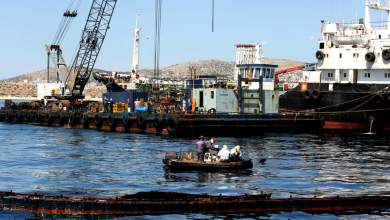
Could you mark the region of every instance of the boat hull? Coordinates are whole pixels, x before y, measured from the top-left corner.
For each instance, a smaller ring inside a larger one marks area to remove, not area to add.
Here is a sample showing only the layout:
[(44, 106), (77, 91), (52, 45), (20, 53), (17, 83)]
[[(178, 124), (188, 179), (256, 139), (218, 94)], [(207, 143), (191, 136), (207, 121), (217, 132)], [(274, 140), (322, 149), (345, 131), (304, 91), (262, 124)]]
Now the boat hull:
[(185, 161), (174, 159), (164, 159), (163, 162), (168, 169), (172, 170), (189, 171), (193, 170), (198, 171), (231, 171), (244, 170), (251, 169), (253, 168), (253, 164), (251, 160), (244, 160), (236, 162), (212, 162), (190, 161)]
[(308, 83), (306, 91), (301, 91), (302, 86), (300, 85), (294, 89), (280, 96), (280, 108), (281, 112), (303, 112), (319, 116), (324, 125), (323, 130), (340, 131), (352, 131), (363, 132), (374, 131), (378, 133), (388, 133), (390, 124), (390, 98), (389, 89), (390, 85), (362, 84), (333, 84), (331, 91), (330, 84)]

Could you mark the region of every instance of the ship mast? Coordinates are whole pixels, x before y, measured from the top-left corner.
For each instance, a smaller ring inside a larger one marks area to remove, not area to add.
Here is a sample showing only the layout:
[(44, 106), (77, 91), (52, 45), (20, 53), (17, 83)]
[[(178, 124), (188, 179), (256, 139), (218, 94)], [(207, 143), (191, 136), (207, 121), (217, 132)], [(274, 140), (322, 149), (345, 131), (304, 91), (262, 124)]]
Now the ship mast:
[[(387, 30), (390, 30), (390, 10), (388, 10), (387, 11), (387, 16), (388, 14), (387, 23)], [(388, 0), (387, 7), (389, 9), (390, 9), (390, 0)]]
[(370, 2), (370, 0), (365, 0), (365, 25), (368, 31), (371, 30), (371, 18), (370, 9), (386, 11), (387, 13), (388, 18), (387, 19), (387, 29), (390, 30), (390, 0), (388, 0), (387, 5), (383, 5), (380, 1)]
[(370, 9), (371, 3), (370, 5), (370, 0), (365, 0), (365, 18), (364, 23), (367, 31), (370, 32), (371, 30), (371, 18)]
[(133, 74), (137, 74), (139, 70), (140, 51), (140, 32), (141, 30), (138, 25), (139, 16), (137, 15), (136, 21), (136, 25), (134, 29), (134, 36), (133, 49), (132, 66), (132, 72)]

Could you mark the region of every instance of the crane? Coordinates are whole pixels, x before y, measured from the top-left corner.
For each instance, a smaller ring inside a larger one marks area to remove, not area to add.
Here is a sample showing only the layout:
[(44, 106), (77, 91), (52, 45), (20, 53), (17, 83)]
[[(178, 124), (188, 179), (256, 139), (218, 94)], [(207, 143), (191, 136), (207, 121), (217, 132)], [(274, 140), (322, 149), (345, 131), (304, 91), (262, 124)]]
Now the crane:
[(72, 100), (84, 98), (83, 91), (89, 79), (104, 41), (108, 30), (110, 26), (111, 19), (114, 12), (117, 0), (93, 0), (87, 20), (81, 38), (79, 48), (72, 65), (69, 70), (65, 82), (65, 88), (62, 94), (62, 99), (67, 99)]
[(63, 66), (67, 71), (67, 66), (65, 61), (62, 55), (62, 48), (61, 44), (71, 25), (73, 21), (78, 15), (77, 11), (81, 3), (81, 0), (72, 0), (69, 5), (63, 14), (63, 16), (54, 38), (51, 44), (47, 45), (46, 44), (47, 60), (47, 83), (50, 83), (50, 59), (52, 58), (55, 65), (57, 77), (57, 82), (60, 82), (59, 71), (60, 67)]
[[(117, 0), (93, 0), (88, 17), (88, 18), (83, 31), (78, 51), (73, 63), (68, 72), (65, 82), (65, 87), (62, 93), (62, 99), (67, 99), (71, 100), (82, 99), (84, 98), (83, 93), (85, 87), (90, 77), (109, 28), (112, 17), (116, 6)], [(161, 9), (162, 5), (161, 0), (156, 0), (156, 29), (155, 52), (155, 77), (159, 75), (160, 37), (161, 23)], [(212, 21), (213, 25), (214, 23), (214, 0), (212, 2)], [(212, 29), (214, 30), (214, 25)]]
[(274, 81), (276, 85), (277, 84), (279, 83), (279, 75), (281, 75), (294, 72), (297, 71), (305, 69), (305, 67), (308, 65), (304, 64), (303, 65), (299, 65), (285, 68), (285, 69), (276, 70), (274, 78), (275, 77)]

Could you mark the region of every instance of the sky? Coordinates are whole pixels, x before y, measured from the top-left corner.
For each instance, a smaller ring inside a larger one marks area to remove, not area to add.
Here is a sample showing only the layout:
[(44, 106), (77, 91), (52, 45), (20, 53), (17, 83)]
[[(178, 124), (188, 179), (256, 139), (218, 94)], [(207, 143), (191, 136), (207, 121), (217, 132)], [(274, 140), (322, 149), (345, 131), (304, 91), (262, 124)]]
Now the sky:
[[(255, 43), (259, 42), (264, 44), (264, 56), (274, 58), (282, 58), (310, 62), (314, 62), (314, 56), (320, 37), (320, 20), (347, 22), (364, 17), (364, 0), (275, 0), (271, 1), (261, 0), (215, 0), (215, 31), (211, 33), (211, 0), (163, 0), (162, 15), (161, 48), (161, 55), (160, 62), (162, 67), (195, 60), (219, 59), (233, 62), (235, 51), (234, 45), (241, 43)], [(51, 42), (62, 18), (63, 13), (71, 0), (13, 0), (2, 2), (0, 25), (0, 79), (6, 78), (38, 70), (44, 69), (46, 65), (46, 54), (44, 45)], [(141, 68), (153, 68), (154, 41), (154, 0), (118, 0), (117, 5), (108, 34), (95, 67), (101, 69), (116, 71), (129, 71), (131, 67), (131, 62), (133, 35), (132, 30), (135, 24), (136, 14), (140, 14), (141, 38)], [(64, 56), (67, 63), (71, 63), (81, 37), (81, 32), (86, 20), (92, 0), (82, 0), (79, 15), (75, 20), (63, 43)]]

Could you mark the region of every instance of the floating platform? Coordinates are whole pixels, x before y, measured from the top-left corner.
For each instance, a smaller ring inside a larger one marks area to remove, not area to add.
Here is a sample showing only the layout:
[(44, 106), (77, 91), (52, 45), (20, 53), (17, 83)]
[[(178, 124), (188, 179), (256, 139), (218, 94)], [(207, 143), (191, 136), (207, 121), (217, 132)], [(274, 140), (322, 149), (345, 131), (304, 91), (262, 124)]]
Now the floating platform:
[(255, 136), (267, 133), (314, 133), (321, 132), (323, 125), (320, 119), (313, 117), (307, 117), (303, 115), (281, 115), (277, 114), (267, 115), (226, 114), (167, 114), (145, 113), (86, 113), (74, 111), (55, 112), (23, 110), (2, 110), (0, 113), (0, 122), (40, 125), (46, 126), (93, 129), (104, 131), (128, 132), (156, 134), (185, 137), (197, 137), (201, 135), (210, 136)]
[(62, 196), (52, 196), (33, 194), (21, 194), (10, 192), (0, 192), (0, 207), (4, 210), (23, 211), (27, 211), (41, 217), (73, 216), (94, 218), (99, 217), (131, 216), (142, 215), (156, 215), (190, 213), (229, 214), (240, 213), (242, 214), (247, 213), (255, 214), (282, 212), (301, 211), (311, 213), (336, 213), (340, 212), (353, 211), (357, 212), (378, 210), (390, 208), (390, 197), (386, 196), (337, 197), (325, 198), (298, 198), (272, 199), (270, 194), (249, 195), (235, 196), (215, 196), (202, 194), (200, 195), (179, 193), (163, 192), (150, 192), (140, 193), (113, 198), (78, 197)]

